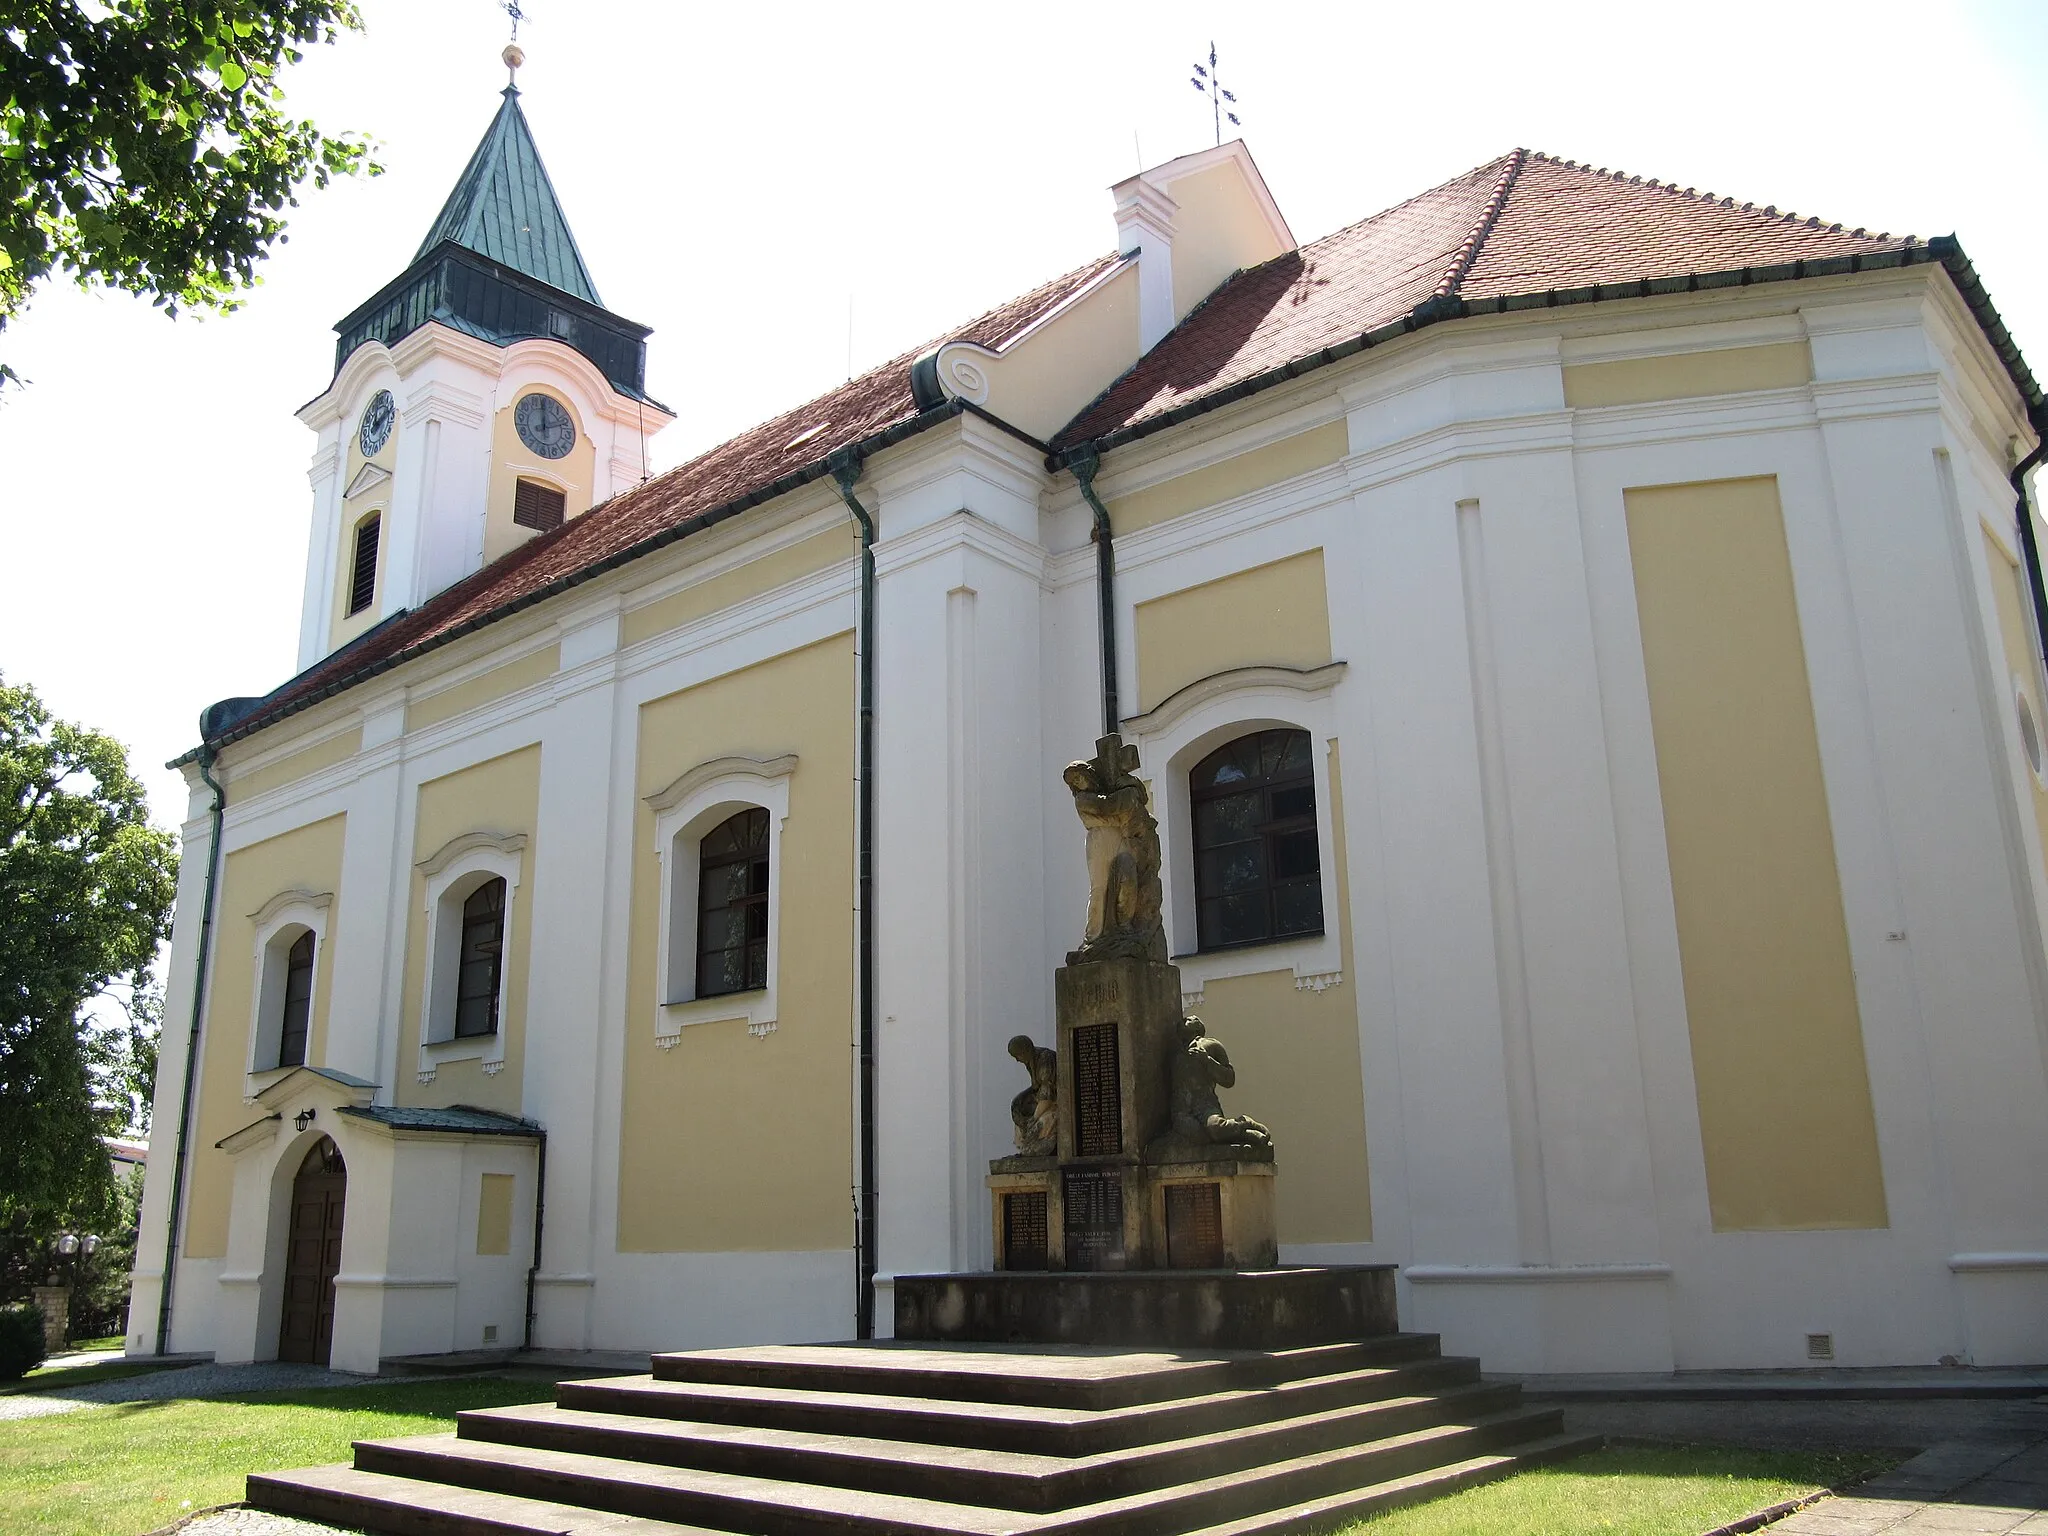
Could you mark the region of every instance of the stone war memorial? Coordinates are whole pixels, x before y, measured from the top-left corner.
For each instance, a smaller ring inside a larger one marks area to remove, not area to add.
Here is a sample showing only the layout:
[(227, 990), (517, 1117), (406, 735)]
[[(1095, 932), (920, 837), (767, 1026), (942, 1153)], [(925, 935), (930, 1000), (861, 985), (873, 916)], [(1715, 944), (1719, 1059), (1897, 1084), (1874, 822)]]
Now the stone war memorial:
[(956, 1533), (960, 1536), (1299, 1531), (1325, 1528), (1592, 1448), (1598, 1438), (1564, 1434), (1559, 1409), (1523, 1407), (1518, 1385), (1482, 1381), (1477, 1360), (1441, 1356), (1435, 1336), (1399, 1331), (1392, 1266), (1290, 1267), (1276, 1263), (1273, 1140), (1257, 1119), (1226, 1113), (1219, 1092), (1238, 1087), (1227, 1049), (1184, 1013), (1161, 922), (1158, 835), (1133, 751), (1111, 734), (1064, 775), (1087, 833), (1087, 931), (1056, 976), (1056, 1046), (1017, 1035), (1008, 1048), (1029, 1078), (1011, 1105), (1017, 1151), (990, 1164), (995, 1271), (896, 1277), (894, 1340), (656, 1354), (650, 1375), (561, 1383), (556, 1404), (463, 1411), (454, 1433), (357, 1442), (353, 1464), (250, 1476), (249, 1501), (261, 1508), (394, 1536), (645, 1531)]

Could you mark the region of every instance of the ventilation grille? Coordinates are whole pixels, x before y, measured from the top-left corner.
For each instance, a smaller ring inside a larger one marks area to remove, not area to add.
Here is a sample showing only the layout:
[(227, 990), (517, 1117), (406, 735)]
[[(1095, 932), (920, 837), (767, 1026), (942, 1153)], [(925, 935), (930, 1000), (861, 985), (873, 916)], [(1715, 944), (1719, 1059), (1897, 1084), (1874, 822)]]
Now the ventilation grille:
[(348, 615), (353, 616), (369, 608), (374, 597), (381, 523), (380, 516), (372, 516), (357, 527), (352, 567)]
[(565, 511), (565, 496), (562, 491), (531, 480), (521, 479), (516, 483), (513, 520), (516, 525), (544, 532), (553, 530), (563, 523)]
[(1810, 1333), (1806, 1336), (1806, 1355), (1809, 1360), (1820, 1361), (1832, 1361), (1835, 1357), (1834, 1341), (1831, 1333)]
[(497, 1324), (486, 1324), (483, 1328), (483, 1342), (488, 1344), (496, 1341), (498, 1332)]

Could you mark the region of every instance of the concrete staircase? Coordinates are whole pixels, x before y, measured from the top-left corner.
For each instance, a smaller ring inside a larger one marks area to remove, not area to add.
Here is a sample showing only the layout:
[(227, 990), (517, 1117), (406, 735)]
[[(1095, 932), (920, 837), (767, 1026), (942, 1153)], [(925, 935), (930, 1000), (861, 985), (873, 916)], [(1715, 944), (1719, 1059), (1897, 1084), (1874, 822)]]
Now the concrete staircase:
[(1032, 1345), (856, 1345), (760, 1347), (655, 1356), (652, 1375), (561, 1384), (556, 1404), (462, 1412), (455, 1433), (357, 1443), (354, 1464), (250, 1476), (249, 1503), (281, 1513), (396, 1536), (645, 1536), (691, 1529), (768, 1536), (1081, 1536), (1218, 1536), (1320, 1529), (1592, 1448), (1598, 1439), (1564, 1434), (1558, 1409), (1523, 1407), (1517, 1386), (1481, 1382), (1477, 1360), (1441, 1357), (1434, 1335), (1401, 1334), (1280, 1351), (1160, 1351)]

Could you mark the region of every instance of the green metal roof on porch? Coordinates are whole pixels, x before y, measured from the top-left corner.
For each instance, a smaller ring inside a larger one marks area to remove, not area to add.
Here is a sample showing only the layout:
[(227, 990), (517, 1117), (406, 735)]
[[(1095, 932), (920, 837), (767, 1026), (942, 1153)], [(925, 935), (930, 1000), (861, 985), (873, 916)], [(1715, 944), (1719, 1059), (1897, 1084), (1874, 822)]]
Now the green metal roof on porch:
[(601, 308), (601, 304), (520, 107), (516, 87), (505, 88), (504, 103), (471, 158), (415, 256), (415, 264), (443, 241), (450, 241)]

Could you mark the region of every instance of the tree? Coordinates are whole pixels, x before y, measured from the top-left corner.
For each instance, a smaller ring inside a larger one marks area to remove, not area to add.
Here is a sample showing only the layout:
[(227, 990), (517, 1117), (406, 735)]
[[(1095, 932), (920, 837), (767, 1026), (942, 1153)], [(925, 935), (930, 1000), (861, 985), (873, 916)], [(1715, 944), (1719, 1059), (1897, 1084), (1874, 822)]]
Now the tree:
[(178, 859), (171, 835), (148, 824), (144, 794), (120, 744), (104, 734), (53, 719), (33, 690), (0, 680), (0, 1227), (95, 1220), (110, 1214), (113, 1191), (109, 1161), (99, 1137), (126, 1126), (133, 1116), (119, 1065), (96, 1043), (86, 1006), (124, 978), (130, 993), (151, 994), (147, 974), (168, 931)]
[(24, 307), (35, 287), (55, 270), (69, 272), (82, 287), (97, 283), (145, 294), (174, 315), (180, 306), (227, 310), (256, 279), (255, 266), (285, 236), (282, 213), (306, 183), (323, 188), (334, 176), (377, 171), (366, 141), (355, 135), (329, 135), (284, 111), (279, 72), (302, 58), (302, 45), (326, 43), (362, 24), (353, 0), (0, 0), (0, 328)]

